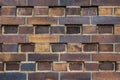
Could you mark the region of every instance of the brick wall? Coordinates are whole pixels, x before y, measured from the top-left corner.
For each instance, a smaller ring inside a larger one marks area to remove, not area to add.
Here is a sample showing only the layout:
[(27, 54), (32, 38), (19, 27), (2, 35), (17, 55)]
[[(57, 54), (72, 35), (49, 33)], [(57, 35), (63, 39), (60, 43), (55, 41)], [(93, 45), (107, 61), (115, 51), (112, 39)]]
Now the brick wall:
[(120, 49), (120, 0), (0, 0), (0, 80), (120, 80), (120, 53), (119, 55)]

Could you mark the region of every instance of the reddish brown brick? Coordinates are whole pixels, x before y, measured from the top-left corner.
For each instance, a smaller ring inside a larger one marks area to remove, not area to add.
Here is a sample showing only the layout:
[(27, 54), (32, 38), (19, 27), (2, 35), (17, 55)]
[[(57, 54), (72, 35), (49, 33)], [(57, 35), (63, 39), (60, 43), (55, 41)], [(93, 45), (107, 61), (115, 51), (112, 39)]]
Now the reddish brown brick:
[(82, 50), (82, 44), (68, 44), (67, 47), (67, 51), (70, 52), (81, 52)]
[(116, 52), (120, 52), (120, 44), (115, 44), (115, 50)]
[(58, 73), (54, 72), (41, 72), (39, 73), (29, 73), (28, 76), (28, 80), (58, 80)]
[(69, 62), (69, 68), (71, 71), (78, 70), (76, 71), (80, 70), (83, 70), (83, 62)]
[(51, 70), (52, 68), (52, 62), (46, 62), (40, 61), (42, 62), (38, 62), (37, 67), (37, 69), (42, 71), (43, 70)]
[(7, 62), (6, 65), (6, 70), (19, 70), (20, 65), (19, 62)]
[(85, 65), (85, 70), (88, 71), (98, 71), (99, 69), (99, 64), (97, 63), (85, 63), (84, 67)]
[(21, 27), (19, 27), (19, 34), (33, 34), (34, 30), (33, 32), (33, 27), (29, 26), (31, 27), (25, 26)]
[(55, 26), (56, 27), (51, 27), (50, 32), (52, 34), (65, 34), (65, 27)]
[(67, 63), (53, 63), (53, 70), (56, 71), (67, 71)]
[(16, 12), (16, 8), (11, 8), (7, 7), (5, 8), (1, 8), (1, 15), (9, 16), (10, 15), (14, 15), (15, 17)]
[(4, 34), (17, 34), (18, 30), (18, 26), (16, 25), (5, 25), (3, 26), (4, 28)]
[(61, 54), (60, 56), (60, 60), (63, 61), (89, 61), (90, 59), (90, 54)]
[(66, 8), (66, 15), (80, 15), (80, 8)]
[(99, 67), (100, 70), (114, 70), (115, 63), (113, 62), (100, 62)]
[(116, 63), (116, 70), (120, 71), (120, 63)]
[(99, 47), (99, 51), (102, 52), (113, 52), (113, 44), (100, 44)]
[(4, 71), (4, 64), (2, 63), (0, 63), (0, 71)]
[(34, 8), (34, 15), (48, 15), (49, 11), (49, 9), (47, 8)]
[(85, 26), (81, 27), (83, 28), (83, 34), (96, 34), (97, 32), (97, 26)]
[(21, 52), (34, 52), (35, 46), (34, 44), (28, 43), (23, 43), (25, 44), (21, 44)]
[(17, 9), (17, 15), (20, 16), (32, 16), (32, 8), (22, 7), (18, 8)]
[(119, 80), (120, 78), (120, 73), (118, 72), (96, 72), (92, 74), (93, 80)]

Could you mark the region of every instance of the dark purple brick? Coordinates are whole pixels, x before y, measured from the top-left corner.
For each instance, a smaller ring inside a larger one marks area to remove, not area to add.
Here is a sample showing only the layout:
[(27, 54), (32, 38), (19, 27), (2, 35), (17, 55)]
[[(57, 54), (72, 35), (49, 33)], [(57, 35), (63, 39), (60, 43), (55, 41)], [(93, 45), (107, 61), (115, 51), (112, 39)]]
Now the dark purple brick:
[(9, 25), (5, 26), (4, 27), (4, 33), (7, 34), (17, 34), (18, 30), (18, 26), (14, 25), (13, 26)]
[(23, 43), (25, 44), (21, 44), (21, 52), (34, 52), (35, 46), (34, 44), (30, 43)]
[(51, 27), (50, 32), (52, 34), (65, 34), (65, 27), (61, 27), (57, 26), (55, 27)]
[(19, 70), (20, 65), (19, 62), (7, 62), (6, 65), (6, 70)]

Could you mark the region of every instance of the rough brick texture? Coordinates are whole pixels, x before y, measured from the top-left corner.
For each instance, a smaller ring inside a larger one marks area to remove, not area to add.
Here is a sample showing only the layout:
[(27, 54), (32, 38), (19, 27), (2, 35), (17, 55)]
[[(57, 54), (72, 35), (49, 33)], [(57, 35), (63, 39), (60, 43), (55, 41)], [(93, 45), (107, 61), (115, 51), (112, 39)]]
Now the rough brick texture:
[(120, 80), (120, 0), (0, 0), (0, 80)]

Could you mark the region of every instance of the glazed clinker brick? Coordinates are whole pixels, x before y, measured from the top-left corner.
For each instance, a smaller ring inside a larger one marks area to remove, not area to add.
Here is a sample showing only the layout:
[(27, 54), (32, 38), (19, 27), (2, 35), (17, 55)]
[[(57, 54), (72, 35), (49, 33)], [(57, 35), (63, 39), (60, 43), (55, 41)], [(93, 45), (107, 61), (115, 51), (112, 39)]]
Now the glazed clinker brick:
[(90, 75), (92, 74), (88, 73), (84, 72), (85, 73), (79, 72), (62, 72), (60, 73), (61, 77), (60, 75), (60, 80), (91, 80), (91, 79)]
[(28, 61), (58, 61), (58, 54), (40, 54), (37, 53), (33, 54), (28, 54)]

